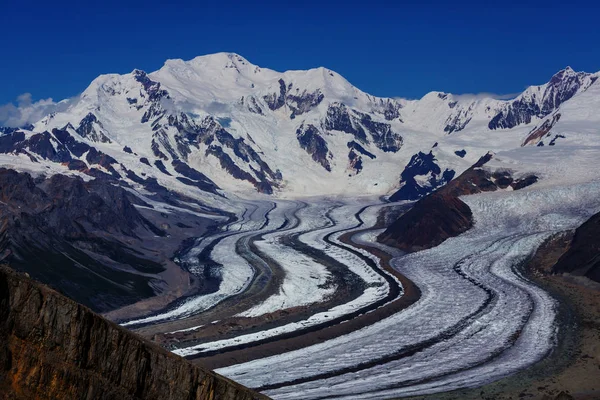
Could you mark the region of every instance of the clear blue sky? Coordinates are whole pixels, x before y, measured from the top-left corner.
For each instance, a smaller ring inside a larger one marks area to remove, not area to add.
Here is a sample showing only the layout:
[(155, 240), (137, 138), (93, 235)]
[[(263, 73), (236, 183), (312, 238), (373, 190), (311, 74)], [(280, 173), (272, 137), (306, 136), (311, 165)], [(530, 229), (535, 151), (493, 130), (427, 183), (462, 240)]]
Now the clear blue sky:
[(199, 55), (223, 51), (237, 52), (254, 64), (278, 70), (297, 69), (325, 66), (338, 72), (359, 88), (374, 95), (418, 98), (432, 90), (460, 93), (492, 92), (501, 94), (518, 92), (527, 85), (543, 83), (555, 72), (570, 64), (575, 70), (600, 71), (600, 49), (599, 6), (588, 3), (565, 2), (554, 4), (549, 1), (519, 5), (506, 0), (487, 7), (488, 1), (470, 2), (377, 1), (345, 2), (296, 1), (292, 2), (230, 1), (159, 2), (149, 1), (125, 2), (101, 1), (87, 2), (4, 0), (0, 11), (0, 23), (4, 36), (0, 50), (0, 105), (15, 100), (19, 94), (30, 92), (35, 100), (51, 97), (58, 100), (78, 94), (100, 73), (126, 73), (135, 68), (151, 71), (159, 69), (167, 58), (189, 59)]

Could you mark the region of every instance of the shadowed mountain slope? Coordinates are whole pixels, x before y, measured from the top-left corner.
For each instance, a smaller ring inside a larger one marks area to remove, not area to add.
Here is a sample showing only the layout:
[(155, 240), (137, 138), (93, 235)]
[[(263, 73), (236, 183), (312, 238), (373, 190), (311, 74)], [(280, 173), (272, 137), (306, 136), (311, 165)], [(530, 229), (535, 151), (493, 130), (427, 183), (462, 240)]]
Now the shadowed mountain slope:
[(192, 364), (104, 319), (85, 307), (36, 282), (5, 267), (0, 267), (0, 399), (166, 399), (195, 399), (251, 400), (267, 398), (227, 379)]

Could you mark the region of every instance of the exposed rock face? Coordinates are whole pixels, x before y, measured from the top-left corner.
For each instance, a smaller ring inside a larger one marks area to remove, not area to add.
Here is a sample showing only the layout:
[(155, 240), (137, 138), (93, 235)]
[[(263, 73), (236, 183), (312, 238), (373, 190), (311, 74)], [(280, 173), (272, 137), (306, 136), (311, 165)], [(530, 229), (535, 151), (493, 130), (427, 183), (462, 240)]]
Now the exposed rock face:
[(131, 399), (189, 399), (200, 400), (207, 399), (240, 400), (265, 399), (267, 398), (227, 379), (194, 365), (135, 335), (102, 318), (83, 306), (4, 267), (0, 269), (0, 399), (108, 399), (120, 400)]
[(362, 157), (356, 153), (353, 149), (351, 149), (348, 155), (349, 163), (349, 168), (353, 170), (358, 174), (362, 169)]
[(515, 191), (537, 182), (537, 177), (532, 175), (515, 181), (510, 175), (508, 171), (497, 171), (493, 173), (482, 168), (480, 168), (491, 159), (493, 154), (489, 153), (458, 177), (440, 189), (422, 198), (407, 212), (386, 229), (377, 239), (383, 243), (400, 248), (405, 251), (417, 251), (437, 246), (447, 239), (465, 232), (473, 226), (472, 212), (466, 203), (460, 200), (460, 196), (495, 190), (511, 186)]
[[(158, 82), (152, 81), (148, 76), (146, 72), (139, 70), (134, 70), (133, 75), (135, 80), (140, 83), (143, 89), (140, 93), (145, 100), (145, 103), (148, 107), (141, 119), (142, 124), (150, 121), (154, 121), (162, 116), (166, 113), (160, 102), (163, 99), (170, 99), (169, 93), (166, 90), (161, 88), (161, 84)], [(135, 102), (129, 101), (130, 106), (137, 108), (142, 106), (137, 105), (137, 101)]]
[(297, 139), (300, 145), (306, 152), (312, 156), (312, 159), (322, 165), (327, 171), (331, 171), (331, 166), (329, 160), (333, 157), (327, 146), (327, 142), (322, 137), (319, 130), (312, 123), (307, 125), (301, 125), (296, 132)]
[(456, 236), (470, 229), (473, 224), (472, 213), (469, 207), (457, 197), (442, 193), (434, 193), (422, 199), (410, 210), (402, 216), (380, 235), (378, 240), (386, 244), (394, 246), (406, 251), (417, 251), (437, 246), (450, 237)]
[[(154, 165), (164, 174), (171, 176), (171, 174), (170, 174), (161, 160), (155, 160)], [(145, 163), (148, 165), (150, 165), (147, 159)], [(139, 160), (143, 162), (141, 159)]]
[(489, 125), (489, 129), (509, 129), (524, 123), (530, 123), (534, 117), (542, 118), (548, 115), (557, 109), (563, 103), (579, 92), (587, 89), (597, 78), (590, 79), (590, 74), (582, 72), (578, 73), (569, 68), (560, 71), (552, 77), (548, 84), (543, 86), (543, 90), (538, 91), (526, 92), (513, 101), (508, 103), (499, 113), (490, 120)]
[(567, 137), (561, 134), (556, 134), (552, 140), (550, 141), (549, 146), (554, 146), (559, 138), (565, 138)]
[(318, 88), (315, 92), (308, 92), (305, 90), (301, 93), (296, 95), (290, 94), (288, 95), (287, 100), (288, 107), (292, 110), (292, 114), (290, 116), (292, 119), (299, 115), (303, 114), (309, 111), (313, 108), (320, 104), (323, 100), (324, 96)]
[[(186, 155), (191, 153), (190, 146), (198, 148), (201, 143), (207, 145), (206, 155), (212, 155), (218, 160), (222, 168), (229, 172), (234, 178), (247, 181), (253, 184), (260, 192), (272, 193), (272, 187), (278, 187), (281, 176), (272, 170), (256, 151), (242, 138), (236, 138), (212, 117), (207, 117), (198, 125), (182, 113), (177, 118), (169, 117), (169, 124), (176, 127), (179, 131), (178, 142), (179, 153)], [(224, 148), (230, 149), (236, 157), (249, 164), (253, 162), (258, 168), (252, 168), (250, 172), (242, 170), (224, 150)]]
[[(181, 161), (177, 160), (172, 160), (172, 166), (174, 167), (175, 171), (192, 181), (192, 185), (197, 186), (201, 189), (210, 192), (216, 193), (217, 186), (208, 178), (203, 174), (196, 170), (190, 167), (185, 163)], [(181, 182), (183, 180), (180, 178)]]
[(518, 99), (509, 105), (492, 119), (488, 125), (490, 129), (509, 129), (521, 124), (526, 124), (531, 122), (532, 118), (538, 116), (543, 117), (538, 104), (534, 102), (528, 101), (525, 99)]
[(581, 275), (600, 283), (600, 213), (593, 216), (578, 228), (577, 228), (566, 253), (561, 257), (553, 268), (553, 272), (567, 272), (576, 275)]
[[(291, 110), (290, 119), (293, 119), (297, 116), (305, 113), (317, 106), (323, 101), (324, 96), (319, 89), (312, 92), (305, 90), (299, 93), (299, 88), (296, 88), (296, 92), (292, 91), (293, 87), (293, 83), (286, 84), (283, 79), (278, 79), (279, 91), (263, 96), (263, 99), (272, 112), (281, 108), (285, 105)], [(257, 104), (255, 99), (251, 97), (249, 107), (252, 112), (262, 114), (262, 110)]]
[[(215, 157), (222, 168), (231, 174), (234, 178), (247, 181), (253, 184), (259, 192), (272, 193), (274, 187), (278, 187), (282, 178), (280, 174), (273, 171), (270, 167), (252, 147), (242, 138), (235, 138), (221, 123), (227, 125), (227, 121), (217, 121), (214, 117), (210, 116), (198, 121), (182, 112), (177, 114), (166, 114), (159, 111), (152, 123), (153, 137), (151, 148), (157, 158), (167, 161), (171, 159), (176, 171), (184, 176), (175, 178), (185, 184), (216, 194), (217, 185), (204, 175), (187, 164), (188, 156), (199, 149), (202, 144), (206, 146), (205, 155)], [(241, 160), (246, 164), (255, 164), (257, 168), (250, 166), (250, 172), (241, 168), (224, 149), (230, 149), (236, 158)], [(161, 172), (170, 175), (164, 167), (162, 161), (156, 159), (155, 164)], [(168, 130), (175, 130), (174, 143), (170, 140)], [(194, 176), (190, 177), (190, 171)]]
[[(470, 122), (472, 118), (472, 115), (475, 103), (472, 103), (469, 107), (458, 110), (455, 114), (450, 115), (445, 122), (444, 132), (449, 134), (463, 130)], [(456, 102), (452, 102), (448, 104), (450, 108), (454, 108), (457, 104)]]
[(76, 130), (81, 137), (88, 138), (93, 141), (98, 142), (107, 143), (111, 143), (110, 139), (104, 134), (102, 125), (94, 114), (90, 113), (80, 121), (79, 127)]
[(141, 235), (153, 236), (166, 234), (143, 217), (133, 205), (138, 199), (123, 189), (99, 180), (85, 182), (79, 178), (55, 175), (50, 178), (33, 178), (28, 174), (0, 168), (0, 262), (7, 263), (16, 269), (27, 272), (40, 281), (51, 284), (69, 296), (99, 311), (106, 311), (156, 294), (154, 289), (159, 281), (150, 277), (165, 270), (161, 264), (146, 258), (140, 252), (133, 249)]
[(356, 172), (356, 174), (360, 173), (363, 167), (362, 155), (366, 156), (371, 159), (375, 159), (376, 157), (375, 155), (369, 152), (361, 146), (361, 145), (354, 141), (351, 141), (346, 144), (350, 150), (348, 155), (349, 163), (348, 167)]
[(347, 143), (348, 148), (354, 150), (358, 153), (362, 155), (366, 156), (371, 159), (375, 159), (376, 157), (375, 155), (368, 151), (363, 147), (355, 141), (351, 141)]
[(383, 110), (382, 111), (385, 119), (389, 121), (395, 120), (396, 119), (400, 119), (400, 113), (401, 105), (397, 102), (390, 100), (392, 99), (387, 99), (384, 104), (383, 106)]
[(265, 96), (263, 98), (270, 110), (274, 111), (282, 107), (285, 103), (286, 85), (283, 79), (279, 79), (278, 84), (279, 82), (279, 91)]
[[(348, 108), (345, 104), (336, 102), (329, 105), (323, 125), (326, 130), (335, 130), (351, 134), (360, 142), (364, 144), (368, 144), (372, 141), (378, 148), (386, 152), (397, 152), (403, 146), (403, 140), (402, 136), (392, 130), (390, 124), (381, 122), (374, 121), (370, 115)], [(385, 104), (383, 114), (387, 120), (392, 120), (399, 117), (399, 105), (394, 103), (389, 102)]]
[(541, 141), (544, 136), (549, 136), (549, 133), (554, 126), (560, 119), (561, 115), (560, 113), (555, 113), (551, 118), (549, 117), (542, 125), (538, 127), (534, 127), (525, 140), (522, 145), (523, 146), (531, 144), (531, 145), (535, 144), (542, 143)]
[(362, 143), (368, 143), (368, 140), (364, 128), (361, 126), (356, 118), (350, 115), (348, 108), (342, 103), (332, 103), (327, 110), (327, 115), (324, 122), (325, 129), (330, 130), (336, 130), (347, 133), (352, 134), (356, 139)]
[(464, 158), (467, 153), (466, 150), (462, 149), (460, 150), (458, 150), (454, 152), (456, 155), (462, 158)]
[(455, 171), (447, 169), (442, 172), (431, 150), (428, 154), (420, 152), (413, 156), (401, 174), (400, 189), (390, 197), (390, 201), (411, 200), (416, 200), (423, 197), (452, 180), (455, 174)]
[[(34, 163), (39, 158), (59, 163), (69, 163), (74, 162), (78, 166), (73, 168), (95, 177), (101, 176), (110, 179), (117, 179), (121, 177), (113, 166), (118, 163), (114, 158), (85, 143), (78, 141), (68, 132), (73, 127), (68, 124), (65, 128), (33, 134), (27, 138), (22, 131), (16, 130), (0, 137), (0, 153), (27, 154)], [(98, 170), (94, 165), (102, 167), (104, 171)]]
[(355, 111), (354, 113), (360, 117), (360, 122), (365, 129), (369, 132), (375, 145), (384, 152), (392, 152), (394, 153), (399, 151), (403, 144), (403, 140), (402, 136), (392, 130), (390, 124), (375, 121), (374, 122), (369, 114), (366, 114)]

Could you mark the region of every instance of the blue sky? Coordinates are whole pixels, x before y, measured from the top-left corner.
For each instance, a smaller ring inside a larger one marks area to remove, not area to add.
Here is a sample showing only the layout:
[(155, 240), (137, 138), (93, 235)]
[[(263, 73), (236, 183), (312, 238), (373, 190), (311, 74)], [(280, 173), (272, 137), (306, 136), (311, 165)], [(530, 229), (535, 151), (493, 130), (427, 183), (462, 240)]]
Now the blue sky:
[(31, 98), (21, 96), (22, 103), (50, 98), (58, 100), (78, 94), (98, 75), (104, 73), (126, 73), (136, 68), (151, 71), (159, 69), (167, 58), (189, 59), (199, 55), (223, 51), (237, 52), (255, 64), (277, 70), (298, 69), (325, 66), (338, 72), (359, 88), (374, 95), (418, 98), (432, 90), (460, 93), (489, 92), (503, 94), (521, 91), (526, 85), (544, 83), (555, 72), (570, 64), (575, 70), (600, 71), (598, 13), (600, 6), (585, 3), (519, 2), (504, 1), (488, 7), (485, 2), (386, 1), (342, 2), (298, 1), (289, 6), (284, 2), (256, 1), (159, 2), (155, 1), (87, 2), (7, 0), (1, 7), (0, 24), (4, 33), (0, 62), (0, 105), (11, 102), (17, 105), (17, 96), (30, 92)]

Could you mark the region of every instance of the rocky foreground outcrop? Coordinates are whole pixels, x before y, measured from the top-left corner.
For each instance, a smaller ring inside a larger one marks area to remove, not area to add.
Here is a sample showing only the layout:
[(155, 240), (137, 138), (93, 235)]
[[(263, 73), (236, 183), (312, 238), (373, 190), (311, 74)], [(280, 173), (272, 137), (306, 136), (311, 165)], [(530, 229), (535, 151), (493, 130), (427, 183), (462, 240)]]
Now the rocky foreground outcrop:
[(117, 400), (138, 399), (192, 400), (211, 399), (234, 400), (266, 399), (268, 398), (218, 375), (195, 366), (101, 317), (85, 307), (34, 281), (5, 267), (0, 267), (0, 399), (113, 399)]
[(408, 252), (419, 251), (437, 246), (449, 238), (465, 232), (473, 226), (472, 212), (468, 205), (459, 199), (460, 196), (468, 195), (512, 187), (513, 190), (518, 190), (537, 182), (537, 176), (531, 175), (515, 181), (508, 171), (492, 171), (482, 168), (493, 157), (489, 152), (457, 178), (441, 188), (418, 201), (409, 211), (402, 215), (383, 232), (377, 239), (381, 242)]
[(571, 241), (566, 252), (560, 258), (553, 268), (553, 272), (561, 273), (566, 272), (575, 275), (583, 276), (600, 283), (600, 213), (594, 215), (578, 228), (576, 229)]

